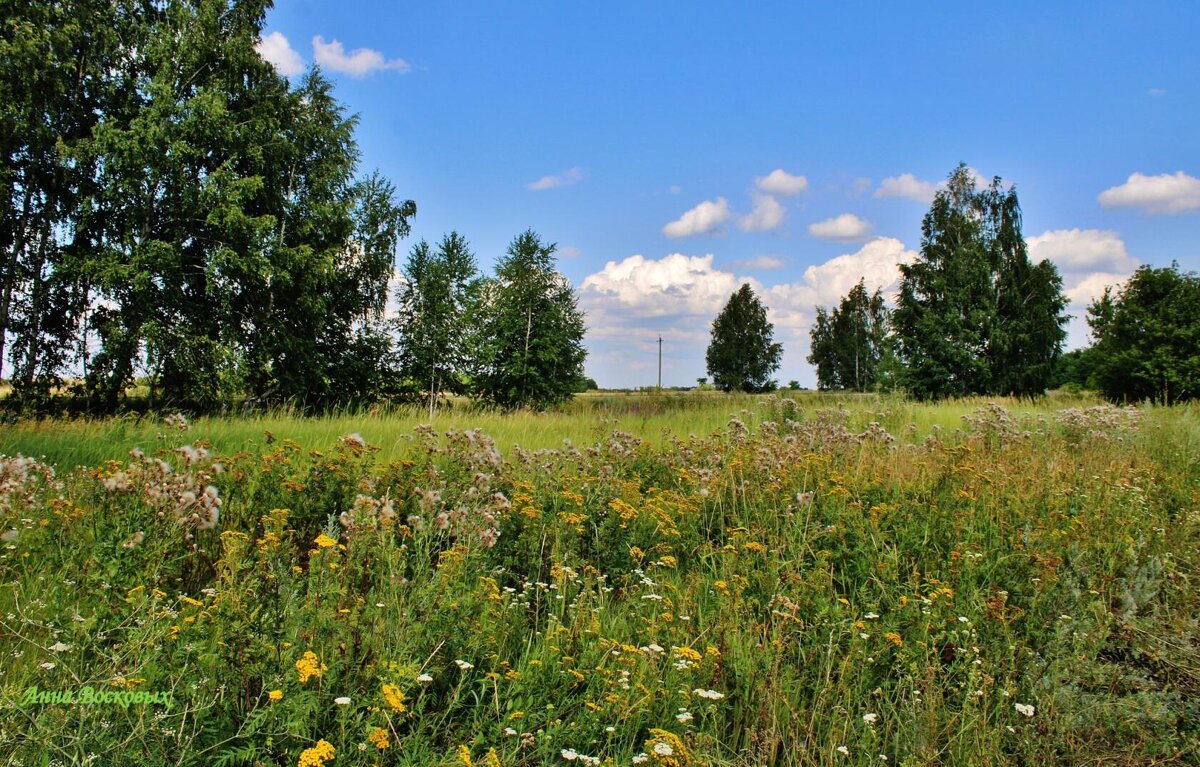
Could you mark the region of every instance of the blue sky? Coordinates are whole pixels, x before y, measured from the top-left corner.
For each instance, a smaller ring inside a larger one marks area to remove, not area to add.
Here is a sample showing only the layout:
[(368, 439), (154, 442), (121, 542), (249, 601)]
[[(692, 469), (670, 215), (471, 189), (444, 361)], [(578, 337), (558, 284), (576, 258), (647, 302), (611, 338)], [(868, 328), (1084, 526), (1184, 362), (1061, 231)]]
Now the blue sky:
[(704, 353), (712, 318), (740, 283), (749, 280), (767, 304), (786, 353), (778, 378), (814, 386), (806, 336), (816, 305), (830, 305), (862, 276), (870, 287), (894, 287), (897, 261), (913, 258), (931, 192), (959, 162), (1016, 185), (1032, 254), (1058, 263), (1072, 305), (1071, 345), (1086, 341), (1082, 316), (1088, 300), (1144, 263), (1200, 269), (1200, 2), (943, 4), (789, 3), (689, 3), (423, 3), (281, 0), (269, 14), (261, 52), (286, 74), (319, 62), (349, 110), (358, 114), (363, 168), (380, 168), (418, 207), (411, 240), (402, 244), (401, 260), (416, 239), (435, 240), (452, 229), (466, 236), (486, 271), (518, 232), (530, 227), (560, 247), (560, 269), (575, 283), (589, 318), (587, 372), (605, 387), (654, 384), (658, 335), (665, 339), (663, 385), (690, 385), (704, 373)]

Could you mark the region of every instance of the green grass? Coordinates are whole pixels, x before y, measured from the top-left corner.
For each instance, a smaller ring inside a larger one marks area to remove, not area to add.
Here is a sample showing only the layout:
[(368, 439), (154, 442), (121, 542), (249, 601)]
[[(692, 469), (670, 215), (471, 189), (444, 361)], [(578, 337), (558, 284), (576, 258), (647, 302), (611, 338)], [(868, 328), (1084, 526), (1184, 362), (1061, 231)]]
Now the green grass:
[[(873, 419), (892, 431), (913, 423), (922, 437), (934, 426), (951, 431), (962, 426), (962, 417), (990, 400), (974, 398), (933, 405), (917, 403), (891, 396), (789, 392), (768, 398), (708, 391), (664, 394), (586, 394), (578, 397), (562, 409), (544, 413), (509, 413), (473, 409), (464, 400), (437, 412), (431, 420), (423, 407), (396, 407), (304, 418), (285, 411), (247, 416), (206, 416), (193, 419), (189, 439), (205, 441), (223, 453), (260, 447), (268, 431), (276, 439), (290, 439), (305, 445), (324, 445), (347, 433), (358, 433), (381, 449), (384, 460), (407, 452), (415, 425), (430, 423), (440, 430), (479, 428), (494, 439), (503, 452), (517, 444), (526, 449), (560, 448), (567, 439), (580, 444), (595, 440), (615, 429), (632, 433), (658, 446), (665, 436), (704, 436), (723, 428), (730, 417), (739, 416), (753, 427), (763, 416), (764, 403), (777, 399), (794, 400), (803, 414), (830, 408), (849, 409), (848, 421), (860, 429)], [(153, 449), (166, 430), (156, 416), (132, 416), (99, 419), (25, 420), (0, 431), (0, 454), (43, 457), (50, 463), (63, 467), (92, 466), (106, 460), (123, 459), (132, 448)], [(1034, 403), (1009, 403), (1017, 412), (1052, 412), (1060, 407), (1098, 404), (1093, 397), (1061, 394)]]
[[(59, 469), (12, 459), (0, 463), (0, 764), (161, 763), (188, 765), (582, 765), (580, 755), (613, 765), (881, 765), (1009, 765), (1197, 763), (1200, 740), (1200, 420), (1194, 407), (1115, 409), (1084, 397), (1055, 396), (1035, 403), (966, 401), (929, 405), (890, 397), (796, 394), (793, 399), (690, 394), (584, 396), (551, 414), (441, 413), (430, 432), (418, 410), (324, 417), (199, 418), (185, 433), (156, 420), (23, 423), (0, 436), (0, 452), (43, 455)], [(33, 686), (43, 690), (151, 691), (171, 699), (170, 709), (144, 700), (127, 706), (24, 702)], [(220, 497), (219, 521), (209, 530), (207, 504)], [(193, 442), (213, 445), (211, 455), (178, 450)]]

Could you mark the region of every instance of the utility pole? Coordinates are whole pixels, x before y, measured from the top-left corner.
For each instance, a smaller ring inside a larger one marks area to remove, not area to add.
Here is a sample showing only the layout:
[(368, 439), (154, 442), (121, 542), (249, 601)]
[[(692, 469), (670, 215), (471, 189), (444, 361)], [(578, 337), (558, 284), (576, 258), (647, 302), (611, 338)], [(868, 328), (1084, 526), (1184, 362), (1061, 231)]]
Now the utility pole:
[(662, 358), (662, 346), (663, 340), (661, 336), (658, 339), (658, 381), (657, 388), (661, 391)]

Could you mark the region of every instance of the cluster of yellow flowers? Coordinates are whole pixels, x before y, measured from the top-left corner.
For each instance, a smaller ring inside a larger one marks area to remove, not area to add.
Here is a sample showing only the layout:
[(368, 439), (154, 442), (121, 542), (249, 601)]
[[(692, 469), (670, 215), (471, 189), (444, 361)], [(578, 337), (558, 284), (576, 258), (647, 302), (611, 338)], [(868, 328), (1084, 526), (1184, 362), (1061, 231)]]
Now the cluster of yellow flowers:
[(300, 682), (305, 683), (311, 678), (320, 679), (328, 669), (326, 665), (320, 662), (316, 654), (311, 651), (306, 651), (300, 659), (296, 661), (295, 666), (298, 672)]
[(397, 713), (403, 713), (407, 710), (404, 703), (405, 697), (399, 687), (393, 684), (384, 684), (382, 687), (382, 693), (386, 701), (393, 711)]
[(388, 731), (381, 728), (375, 728), (368, 736), (367, 740), (378, 749), (383, 750), (390, 747), (390, 740)]
[(320, 533), (313, 542), (320, 548), (330, 548), (336, 546), (336, 540), (323, 533)]
[(297, 767), (324, 767), (325, 763), (335, 757), (335, 748), (326, 740), (320, 739), (313, 747), (306, 749), (301, 753)]

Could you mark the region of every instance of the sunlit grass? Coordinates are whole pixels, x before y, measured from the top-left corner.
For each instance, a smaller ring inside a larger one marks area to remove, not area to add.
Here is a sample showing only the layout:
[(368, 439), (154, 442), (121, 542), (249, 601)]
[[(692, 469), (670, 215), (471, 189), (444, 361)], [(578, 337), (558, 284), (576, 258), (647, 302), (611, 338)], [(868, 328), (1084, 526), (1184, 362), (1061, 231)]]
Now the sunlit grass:
[[(1194, 407), (1113, 409), (1087, 397), (1052, 397), (1034, 403), (975, 400), (930, 405), (890, 397), (801, 394), (789, 398), (679, 394), (584, 397), (553, 414), (444, 411), (426, 429), (427, 413), (414, 409), (303, 419), (286, 414), (196, 419), (187, 429), (164, 419), (23, 423), (3, 434), (0, 453), (46, 454), (58, 468), (11, 458), (0, 463), (0, 743), (23, 764), (128, 763), (202, 765), (648, 765), (1015, 765), (1187, 763), (1200, 748), (1200, 658), (1195, 617), (1200, 611), (1200, 425)], [(34, 686), (44, 690), (146, 691), (170, 697), (172, 708), (141, 699), (126, 707), (24, 701)]]

